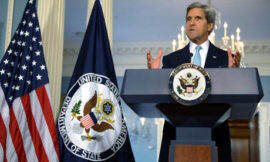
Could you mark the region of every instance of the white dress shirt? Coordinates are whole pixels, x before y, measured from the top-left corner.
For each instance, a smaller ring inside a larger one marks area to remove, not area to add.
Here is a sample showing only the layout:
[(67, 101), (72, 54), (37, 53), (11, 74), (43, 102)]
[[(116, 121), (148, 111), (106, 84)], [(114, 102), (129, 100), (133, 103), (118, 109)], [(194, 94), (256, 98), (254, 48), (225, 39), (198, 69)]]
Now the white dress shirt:
[[(209, 40), (205, 41), (203, 44), (199, 45), (203, 48), (200, 50), (201, 62), (201, 67), (203, 67), (204, 68), (206, 60), (209, 47)], [(190, 51), (193, 55), (191, 59), (192, 61), (190, 62), (192, 62), (196, 52), (196, 48), (198, 45), (190, 41), (189, 51), (190, 49)]]

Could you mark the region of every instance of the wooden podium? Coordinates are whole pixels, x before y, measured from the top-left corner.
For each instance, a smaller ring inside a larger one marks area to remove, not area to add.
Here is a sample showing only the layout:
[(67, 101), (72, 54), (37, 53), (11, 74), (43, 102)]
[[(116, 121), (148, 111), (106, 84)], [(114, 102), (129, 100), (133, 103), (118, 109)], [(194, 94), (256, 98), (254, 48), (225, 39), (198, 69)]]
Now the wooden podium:
[(212, 86), (210, 94), (206, 100), (206, 101), (198, 105), (189, 107), (178, 104), (170, 97), (168, 89), (168, 79), (170, 74), (173, 69), (138, 69), (126, 70), (121, 91), (121, 96), (126, 103), (130, 106), (133, 111), (142, 117), (157, 118), (164, 118), (176, 127), (176, 140), (171, 140), (169, 161), (174, 162), (217, 162), (217, 153), (214, 141), (211, 140), (211, 135), (212, 129), (216, 127), (228, 119), (251, 119), (254, 115), (257, 105), (263, 96), (262, 88), (257, 68), (213, 68), (205, 70), (210, 74)]

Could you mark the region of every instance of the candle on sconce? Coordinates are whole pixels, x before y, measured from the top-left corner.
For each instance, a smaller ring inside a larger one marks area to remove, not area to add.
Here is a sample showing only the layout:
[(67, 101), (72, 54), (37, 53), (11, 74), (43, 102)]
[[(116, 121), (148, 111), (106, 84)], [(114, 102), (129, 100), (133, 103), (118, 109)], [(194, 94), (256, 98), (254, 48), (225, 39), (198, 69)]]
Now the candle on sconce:
[(231, 43), (232, 51), (236, 50), (235, 49), (234, 35), (231, 35)]
[(237, 27), (236, 32), (236, 37), (240, 37), (240, 33), (241, 31), (239, 27)]
[(182, 40), (184, 43), (184, 26), (181, 26), (181, 30)]
[(181, 49), (181, 34), (178, 34), (177, 38), (178, 36), (178, 49)]
[(240, 42), (241, 54), (242, 57), (244, 57), (244, 43), (242, 42)]
[(176, 42), (175, 38), (172, 42), (172, 48), (173, 52), (176, 51)]
[(236, 38), (237, 42), (240, 42), (240, 36), (237, 36)]
[(225, 21), (224, 26), (224, 38), (228, 37), (227, 36), (227, 29), (228, 25)]
[(236, 32), (236, 37), (237, 41), (240, 41), (240, 33), (241, 31), (239, 27), (237, 27)]

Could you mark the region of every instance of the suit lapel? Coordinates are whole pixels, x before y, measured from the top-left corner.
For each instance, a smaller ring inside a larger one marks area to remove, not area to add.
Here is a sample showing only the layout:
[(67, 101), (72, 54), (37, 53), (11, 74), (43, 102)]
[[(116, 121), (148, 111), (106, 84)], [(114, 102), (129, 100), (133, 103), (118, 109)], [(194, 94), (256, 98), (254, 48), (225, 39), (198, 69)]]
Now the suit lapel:
[[(218, 68), (218, 62), (219, 54), (217, 54), (216, 48), (210, 41), (209, 43), (209, 47), (205, 64), (204, 68)], [(175, 66), (176, 67), (182, 64), (187, 63), (191, 63), (191, 59), (190, 54), (189, 45), (188, 43), (181, 51), (180, 49), (176, 56), (176, 61), (177, 59)]]
[(177, 56), (177, 61), (180, 62), (180, 65), (186, 63), (190, 63), (191, 61), (190, 53), (189, 48), (189, 44), (187, 45), (182, 49), (182, 53), (179, 53)]
[(212, 67), (212, 68), (217, 66), (216, 63), (217, 65), (217, 61), (218, 57), (217, 54), (215, 50), (216, 47), (209, 41), (209, 47), (206, 60), (205, 64), (205, 68), (207, 68)]

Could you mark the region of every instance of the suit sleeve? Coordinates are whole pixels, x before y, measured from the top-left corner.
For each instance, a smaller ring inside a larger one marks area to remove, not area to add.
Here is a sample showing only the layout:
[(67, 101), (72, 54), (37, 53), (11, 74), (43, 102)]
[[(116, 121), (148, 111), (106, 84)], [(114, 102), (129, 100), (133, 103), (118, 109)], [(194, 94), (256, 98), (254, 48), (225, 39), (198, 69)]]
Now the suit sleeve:
[(224, 63), (226, 68), (227, 66), (228, 68), (228, 54), (226, 54)]
[(163, 64), (162, 68), (164, 69), (165, 68), (170, 68), (170, 62), (169, 64), (168, 54), (167, 56), (163, 56), (162, 62)]
[(223, 54), (223, 58), (222, 61), (223, 67), (227, 68), (228, 66), (228, 55), (226, 50)]

